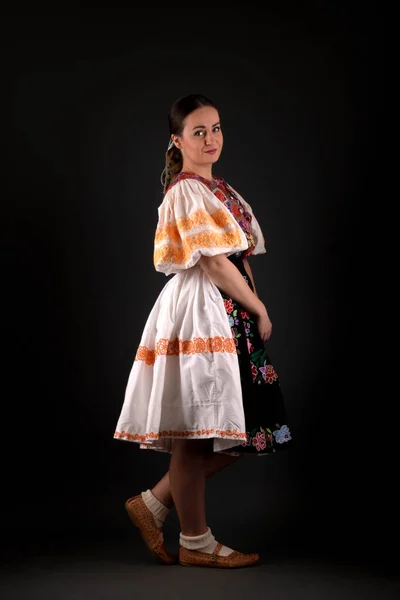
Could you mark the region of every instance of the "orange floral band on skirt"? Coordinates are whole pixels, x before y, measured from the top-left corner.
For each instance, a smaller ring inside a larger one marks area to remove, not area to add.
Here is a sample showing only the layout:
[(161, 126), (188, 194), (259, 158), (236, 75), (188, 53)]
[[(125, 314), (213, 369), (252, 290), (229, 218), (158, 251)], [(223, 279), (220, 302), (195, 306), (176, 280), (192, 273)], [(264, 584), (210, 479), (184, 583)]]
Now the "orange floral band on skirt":
[(157, 356), (163, 355), (172, 356), (177, 356), (180, 354), (185, 354), (212, 353), (219, 352), (236, 353), (236, 348), (235, 341), (232, 337), (214, 336), (216, 337), (204, 338), (197, 337), (192, 340), (181, 340), (177, 338), (172, 341), (164, 338), (157, 341), (156, 348), (152, 350), (145, 346), (141, 345), (138, 349), (135, 357), (135, 361), (143, 361), (148, 365), (154, 365)]
[(145, 444), (149, 440), (157, 440), (164, 437), (170, 438), (185, 437), (185, 438), (192, 437), (196, 437), (201, 438), (201, 437), (214, 435), (221, 438), (244, 439), (246, 438), (246, 432), (240, 432), (235, 429), (233, 430), (225, 430), (210, 428), (211, 429), (195, 430), (190, 430), (178, 431), (172, 430), (157, 432), (158, 433), (151, 432), (140, 434), (138, 433), (132, 434), (125, 431), (115, 431), (114, 438), (125, 439), (131, 441), (140, 441)]

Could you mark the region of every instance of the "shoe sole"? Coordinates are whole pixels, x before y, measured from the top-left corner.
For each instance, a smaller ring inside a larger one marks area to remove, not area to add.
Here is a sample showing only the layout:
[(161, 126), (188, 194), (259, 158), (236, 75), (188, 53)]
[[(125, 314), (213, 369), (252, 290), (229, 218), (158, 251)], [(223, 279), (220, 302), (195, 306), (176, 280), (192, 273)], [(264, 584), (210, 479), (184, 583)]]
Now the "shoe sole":
[(228, 565), (226, 566), (214, 564), (210, 563), (211, 564), (203, 564), (191, 563), (183, 562), (179, 561), (179, 565), (189, 567), (208, 568), (212, 568), (225, 570), (227, 569), (231, 569), (248, 568), (254, 566), (258, 561), (258, 560), (253, 563), (252, 563), (245, 565), (240, 565), (232, 566)]

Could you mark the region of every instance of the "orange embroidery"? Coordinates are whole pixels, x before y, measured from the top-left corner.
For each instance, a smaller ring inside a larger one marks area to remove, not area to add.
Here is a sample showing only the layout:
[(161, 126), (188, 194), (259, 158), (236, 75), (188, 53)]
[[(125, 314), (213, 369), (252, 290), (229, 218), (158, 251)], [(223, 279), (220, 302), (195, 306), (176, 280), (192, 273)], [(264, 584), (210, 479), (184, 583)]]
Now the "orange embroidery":
[(215, 433), (215, 437), (238, 439), (246, 439), (246, 432), (240, 432), (236, 429), (232, 430), (223, 430), (210, 428), (210, 429), (178, 431), (172, 430), (167, 430), (156, 433), (150, 432), (143, 434), (137, 434), (139, 433), (132, 434), (125, 431), (120, 432), (116, 431), (114, 434), (114, 438), (123, 439), (130, 441), (135, 441), (143, 443), (148, 443), (148, 440), (156, 440), (161, 438), (182, 437), (190, 438), (213, 434)]
[[(215, 248), (230, 248), (241, 245), (241, 238), (239, 229), (233, 226), (231, 216), (223, 209), (219, 209), (211, 215), (202, 208), (191, 215), (177, 218), (176, 222), (168, 222), (158, 226), (155, 235), (154, 266), (164, 263), (171, 263), (179, 265), (183, 265), (188, 262), (195, 250), (208, 247)], [(207, 227), (202, 231), (191, 231), (198, 227)]]
[(161, 355), (176, 356), (180, 354), (212, 353), (219, 352), (236, 353), (235, 339), (221, 336), (216, 336), (211, 338), (193, 338), (193, 340), (181, 340), (177, 338), (171, 341), (163, 338), (157, 341), (155, 350), (151, 350), (145, 346), (139, 345), (134, 361), (143, 361), (150, 366), (154, 365), (156, 358)]
[(232, 223), (231, 217), (226, 212), (224, 209), (219, 209), (211, 214), (207, 212), (203, 209), (199, 209), (189, 216), (178, 217), (176, 220), (176, 224), (173, 222), (167, 222), (164, 224), (157, 227), (155, 238), (155, 243), (161, 243), (162, 241), (170, 239), (176, 243), (181, 242), (181, 233), (187, 233), (191, 230), (203, 226), (208, 226), (213, 228), (217, 227), (223, 229)]
[(172, 245), (169, 239), (159, 247), (155, 248), (153, 260), (155, 266), (164, 263), (172, 263), (178, 265), (183, 265), (189, 261), (194, 251), (203, 248), (229, 248), (241, 246), (241, 239), (239, 231), (234, 228), (226, 232), (217, 233), (212, 231), (205, 231), (192, 234), (181, 239), (182, 244), (178, 246)]
[(186, 232), (196, 227), (208, 225), (209, 226), (224, 228), (233, 222), (229, 213), (227, 213), (225, 209), (221, 208), (212, 213), (209, 213), (203, 209), (200, 209), (189, 216), (177, 217), (177, 223), (178, 229)]
[(156, 230), (155, 237), (155, 244), (159, 244), (167, 241), (171, 241), (177, 244), (181, 243), (181, 235), (177, 226), (172, 223), (168, 222), (163, 225), (159, 225)]

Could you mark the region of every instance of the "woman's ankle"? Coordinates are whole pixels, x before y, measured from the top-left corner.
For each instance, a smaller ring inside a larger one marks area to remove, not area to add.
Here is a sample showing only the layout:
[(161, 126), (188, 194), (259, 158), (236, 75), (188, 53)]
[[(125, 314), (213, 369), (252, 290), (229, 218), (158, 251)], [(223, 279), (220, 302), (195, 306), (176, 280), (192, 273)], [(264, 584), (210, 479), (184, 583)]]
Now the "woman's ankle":
[(187, 528), (187, 527), (184, 529), (182, 528), (181, 534), (186, 537), (198, 537), (206, 534), (209, 530), (208, 526), (203, 527), (199, 527)]
[(225, 557), (230, 555), (233, 551), (231, 548), (224, 546), (216, 541), (211, 529), (207, 526), (207, 531), (203, 534), (192, 536), (180, 533), (180, 545), (188, 550), (193, 550), (207, 554), (212, 554), (219, 544), (219, 555)]

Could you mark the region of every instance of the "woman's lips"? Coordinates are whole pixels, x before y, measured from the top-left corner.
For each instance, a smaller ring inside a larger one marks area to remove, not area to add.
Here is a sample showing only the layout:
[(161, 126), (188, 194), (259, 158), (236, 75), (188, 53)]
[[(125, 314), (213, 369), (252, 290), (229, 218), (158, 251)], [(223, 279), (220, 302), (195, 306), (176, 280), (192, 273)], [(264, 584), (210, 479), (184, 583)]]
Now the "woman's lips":
[(213, 150), (206, 151), (206, 153), (211, 154), (215, 154), (217, 151), (217, 149), (213, 149)]

